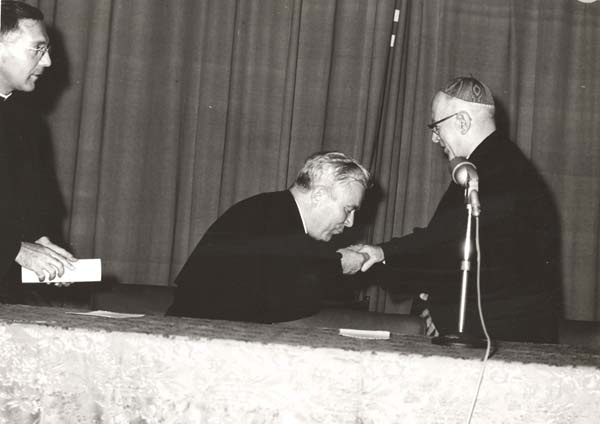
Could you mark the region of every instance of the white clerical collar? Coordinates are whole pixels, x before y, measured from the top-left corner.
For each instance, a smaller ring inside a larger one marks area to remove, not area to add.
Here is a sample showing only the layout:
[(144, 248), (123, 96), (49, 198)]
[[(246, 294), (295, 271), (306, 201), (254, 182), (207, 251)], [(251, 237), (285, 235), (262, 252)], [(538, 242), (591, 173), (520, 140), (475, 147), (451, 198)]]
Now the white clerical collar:
[(302, 214), (301, 208), (300, 208), (298, 203), (296, 200), (295, 196), (291, 196), (293, 197), (297, 207), (303, 226), (305, 234), (309, 234), (308, 233), (304, 218)]
[(11, 92), (7, 94), (0, 93), (0, 97), (4, 98), (3, 99), (3, 100), (7, 100), (12, 94), (12, 92)]

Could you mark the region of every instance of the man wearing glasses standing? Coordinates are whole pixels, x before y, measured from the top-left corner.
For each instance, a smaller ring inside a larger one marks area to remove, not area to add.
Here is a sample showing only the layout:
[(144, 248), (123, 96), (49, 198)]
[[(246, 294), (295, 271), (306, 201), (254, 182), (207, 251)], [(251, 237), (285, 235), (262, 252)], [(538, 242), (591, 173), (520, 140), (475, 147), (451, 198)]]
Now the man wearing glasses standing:
[(45, 163), (39, 152), (37, 129), (32, 116), (33, 110), (26, 103), (26, 95), (18, 92), (31, 92), (45, 69), (51, 65), (48, 36), (43, 23), (43, 14), (36, 8), (21, 2), (2, 0), (0, 22), (0, 193), (2, 197), (0, 204), (0, 302), (23, 302), (20, 282), (19, 265), (35, 272), (40, 280), (51, 280), (63, 274), (66, 269), (73, 269), (73, 262), (77, 260), (69, 252), (50, 241), (48, 237), (44, 196)]
[[(435, 95), (432, 104), (432, 141), (440, 145), (448, 159), (462, 158), (472, 163), (476, 169), (481, 212), (479, 225), (481, 252), (481, 285), (483, 313), (488, 331), (492, 339), (543, 342), (556, 342), (559, 286), (559, 224), (552, 196), (534, 167), (517, 146), (497, 131), (494, 118), (495, 106), (491, 91), (486, 85), (472, 77), (460, 77), (451, 81)], [(465, 235), (468, 215), (463, 187), (451, 181), (427, 227), (376, 246), (365, 245), (353, 247), (371, 257), (361, 268), (364, 272), (378, 262), (384, 263), (373, 267), (379, 283), (391, 289), (399, 288), (429, 295), (428, 309), (437, 329), (443, 335), (457, 332)], [(476, 256), (472, 255), (464, 328), (464, 333), (483, 337), (477, 306)]]

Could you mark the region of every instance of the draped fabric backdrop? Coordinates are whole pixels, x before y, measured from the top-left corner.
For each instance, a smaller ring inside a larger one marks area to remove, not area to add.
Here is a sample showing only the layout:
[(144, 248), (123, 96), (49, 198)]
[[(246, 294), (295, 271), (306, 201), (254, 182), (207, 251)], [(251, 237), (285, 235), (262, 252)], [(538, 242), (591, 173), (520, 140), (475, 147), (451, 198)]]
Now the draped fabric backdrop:
[[(377, 243), (427, 223), (450, 179), (441, 150), (432, 144), (425, 124), (430, 120), (430, 100), (436, 89), (451, 77), (469, 73), (488, 83), (496, 95), (499, 124), (538, 167), (554, 194), (562, 222), (563, 281), (566, 318), (600, 320), (600, 279), (597, 264), (600, 253), (600, 51), (600, 3), (585, 4), (574, 0), (326, 0), (28, 0), (42, 9), (51, 30), (53, 64), (34, 94), (41, 99), (49, 129), (57, 180), (64, 207), (63, 224), (67, 241), (80, 257), (102, 257), (105, 276), (120, 282), (161, 285), (170, 283), (209, 224), (232, 203), (259, 192), (283, 189), (291, 184), (305, 156), (319, 149), (342, 149), (370, 167), (378, 181), (355, 234)], [(386, 310), (386, 294), (378, 289), (374, 295), (377, 310)]]

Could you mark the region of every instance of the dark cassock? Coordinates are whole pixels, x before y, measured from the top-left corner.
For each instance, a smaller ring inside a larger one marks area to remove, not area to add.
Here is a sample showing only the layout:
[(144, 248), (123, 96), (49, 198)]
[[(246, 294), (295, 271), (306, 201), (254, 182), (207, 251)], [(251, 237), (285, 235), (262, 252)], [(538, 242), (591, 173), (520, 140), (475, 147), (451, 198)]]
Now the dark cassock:
[(267, 323), (289, 321), (309, 316), (318, 312), (328, 287), (339, 283), (342, 276), (340, 257), (334, 242), (317, 241), (306, 234), (298, 208), (291, 192), (287, 190), (260, 194), (239, 202), (228, 210), (211, 225), (194, 250), (175, 280), (176, 289), (174, 301), (166, 314), (170, 315)]
[(35, 108), (29, 101), (29, 95), (15, 92), (6, 99), (0, 97), (0, 192), (2, 196), (0, 203), (0, 302), (15, 303), (27, 302), (25, 293), (29, 290), (20, 283), (20, 267), (15, 261), (22, 242), (34, 242), (42, 236), (57, 237), (57, 225), (55, 221), (60, 202), (52, 196), (56, 193), (51, 186), (54, 176), (49, 159), (42, 143), (43, 127)]
[[(481, 285), (482, 307), (487, 329), (492, 338), (518, 341), (557, 342), (557, 318), (560, 313), (559, 223), (555, 206), (549, 191), (531, 163), (515, 145), (496, 131), (487, 137), (467, 159), (477, 167), (481, 211), (479, 227), (482, 262), (481, 267)], [(380, 245), (384, 250), (386, 262), (373, 268), (377, 281), (388, 289), (418, 294), (425, 291), (429, 296), (427, 306), (435, 325), (441, 334), (457, 333), (458, 329), (459, 303), (462, 275), (461, 264), (468, 218), (464, 189), (452, 182), (443, 196), (428, 226)], [(477, 308), (476, 261), (474, 238), (476, 227), (473, 217), (473, 234), (465, 324), (464, 332), (483, 337)]]

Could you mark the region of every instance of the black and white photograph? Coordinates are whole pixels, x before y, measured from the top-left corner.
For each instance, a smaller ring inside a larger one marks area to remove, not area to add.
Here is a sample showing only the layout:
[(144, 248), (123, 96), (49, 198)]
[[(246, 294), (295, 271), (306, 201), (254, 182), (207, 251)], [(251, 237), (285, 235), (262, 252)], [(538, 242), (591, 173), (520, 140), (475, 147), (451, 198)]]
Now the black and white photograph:
[(600, 422), (600, 0), (0, 0), (0, 424), (312, 424), (455, 424), (594, 424)]

